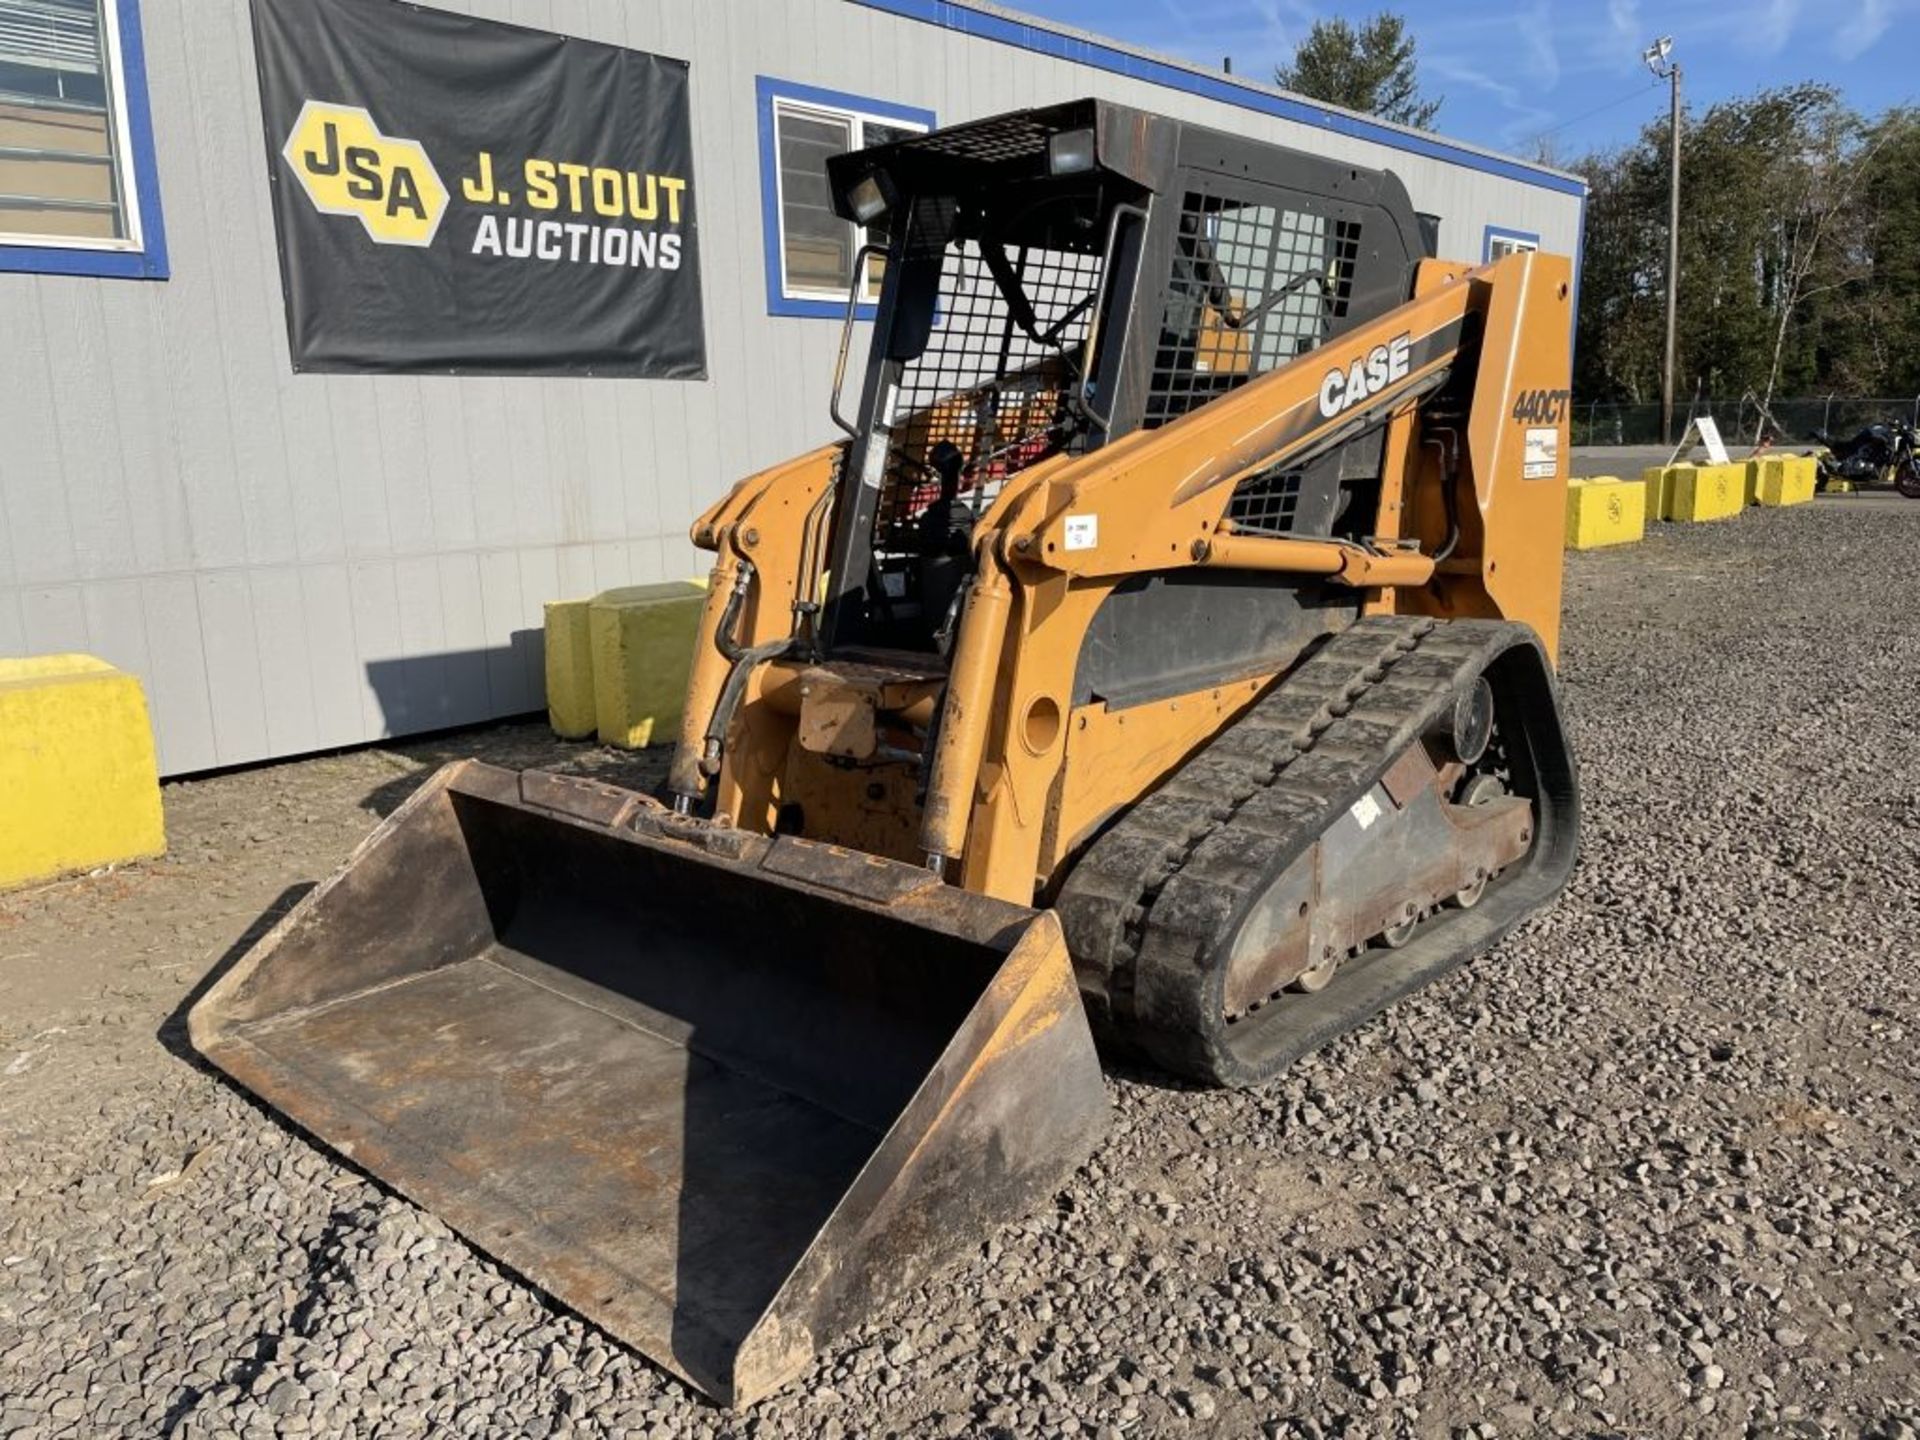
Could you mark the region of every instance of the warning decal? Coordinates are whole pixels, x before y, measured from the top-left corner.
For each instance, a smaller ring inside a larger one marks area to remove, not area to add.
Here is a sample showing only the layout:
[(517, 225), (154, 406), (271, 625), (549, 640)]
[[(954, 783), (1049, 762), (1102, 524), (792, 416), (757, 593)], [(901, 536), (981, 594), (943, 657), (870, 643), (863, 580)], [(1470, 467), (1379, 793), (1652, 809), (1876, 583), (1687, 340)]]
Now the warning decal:
[(1559, 432), (1557, 427), (1529, 427), (1525, 433), (1523, 477), (1527, 479), (1553, 478), (1559, 471)]

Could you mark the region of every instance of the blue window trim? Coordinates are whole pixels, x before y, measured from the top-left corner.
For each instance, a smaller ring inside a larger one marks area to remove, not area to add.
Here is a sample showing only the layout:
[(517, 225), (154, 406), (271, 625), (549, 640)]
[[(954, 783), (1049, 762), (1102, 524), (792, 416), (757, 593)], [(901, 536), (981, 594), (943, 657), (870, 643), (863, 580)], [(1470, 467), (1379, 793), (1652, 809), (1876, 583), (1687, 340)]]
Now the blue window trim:
[[(1536, 250), (1541, 247), (1541, 238), (1539, 234), (1488, 223), (1484, 229), (1482, 263), (1488, 262), (1493, 258), (1492, 251), (1494, 242), (1499, 239), (1523, 241)], [(1584, 195), (1582, 201), (1582, 217), (1584, 217)]]
[(114, 0), (120, 41), (117, 62), (131, 152), (130, 156), (141, 225), (141, 250), (101, 250), (56, 246), (0, 243), (0, 272), (163, 280), (170, 275), (154, 148), (139, 0)]
[[(792, 298), (785, 295), (782, 282), (781, 232), (778, 193), (778, 160), (774, 121), (774, 101), (780, 99), (897, 120), (931, 129), (938, 125), (932, 111), (766, 76), (755, 77), (758, 118), (764, 257), (768, 314), (775, 316), (842, 319), (847, 309), (844, 301)], [(871, 320), (876, 307), (868, 302), (856, 306), (857, 317)]]
[(1582, 197), (1588, 188), (1582, 180), (1523, 162), (1480, 151), (1421, 132), (1414, 132), (1247, 83), (1237, 77), (1209, 73), (1139, 53), (1084, 35), (1064, 32), (1040, 24), (974, 8), (957, 0), (856, 0), (869, 8), (1195, 95), (1564, 194)]

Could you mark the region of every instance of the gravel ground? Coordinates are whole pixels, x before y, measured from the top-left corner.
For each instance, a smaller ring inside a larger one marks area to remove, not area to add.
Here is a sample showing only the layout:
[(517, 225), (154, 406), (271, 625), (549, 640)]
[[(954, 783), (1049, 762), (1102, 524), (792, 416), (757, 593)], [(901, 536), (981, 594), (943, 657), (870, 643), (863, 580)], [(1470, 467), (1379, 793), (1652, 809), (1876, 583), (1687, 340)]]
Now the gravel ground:
[(292, 1132), (185, 1055), (177, 1018), (202, 976), (325, 871), (441, 757), (464, 752), (645, 778), (660, 761), (555, 744), (525, 725), (170, 786), (171, 859), (0, 902), (0, 1436), (457, 1435), (799, 1436), (1870, 1435), (1920, 1434), (1920, 846), (1915, 579), (1920, 509), (1836, 502), (1706, 527), (1663, 527), (1633, 550), (1571, 557), (1564, 685), (1589, 808), (1584, 859), (1565, 898), (1490, 955), (1252, 1094), (1188, 1091), (1133, 1074), (1110, 1077), (1114, 1136), (1048, 1210), (996, 1238), (913, 1305), (837, 1345), (799, 1385), (744, 1415), (716, 1409), (515, 1281), (426, 1216)]

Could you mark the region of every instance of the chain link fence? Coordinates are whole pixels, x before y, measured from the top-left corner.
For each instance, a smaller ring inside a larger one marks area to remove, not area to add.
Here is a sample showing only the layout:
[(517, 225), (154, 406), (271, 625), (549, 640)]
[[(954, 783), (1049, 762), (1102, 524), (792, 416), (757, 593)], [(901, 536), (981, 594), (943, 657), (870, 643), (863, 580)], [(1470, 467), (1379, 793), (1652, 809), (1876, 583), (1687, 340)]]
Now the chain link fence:
[[(1699, 400), (1675, 406), (1673, 439), (1677, 441), (1689, 415), (1712, 415), (1728, 445), (1755, 445), (1757, 432), (1763, 428), (1777, 445), (1812, 444), (1816, 430), (1843, 437), (1870, 423), (1899, 417), (1920, 428), (1920, 397), (1867, 398), (1836, 395), (1775, 399), (1766, 408), (1774, 422), (1767, 426), (1757, 397), (1749, 395), (1736, 400)], [(1572, 443), (1577, 446), (1657, 445), (1662, 443), (1659, 403), (1576, 402), (1572, 406)]]

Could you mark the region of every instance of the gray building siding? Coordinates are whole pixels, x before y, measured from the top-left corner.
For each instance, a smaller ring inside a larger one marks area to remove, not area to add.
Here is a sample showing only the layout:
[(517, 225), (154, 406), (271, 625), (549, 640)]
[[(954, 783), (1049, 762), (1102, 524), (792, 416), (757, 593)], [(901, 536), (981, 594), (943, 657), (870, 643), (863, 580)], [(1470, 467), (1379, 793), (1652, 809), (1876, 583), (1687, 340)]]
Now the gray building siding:
[[(542, 705), (539, 634), (543, 601), (700, 571), (685, 532), (694, 514), (743, 474), (823, 440), (837, 322), (768, 314), (755, 80), (762, 75), (933, 110), (942, 124), (1088, 93), (1399, 172), (1419, 208), (1442, 215), (1442, 252), (1477, 261), (1487, 224), (1537, 234), (1547, 249), (1576, 250), (1582, 201), (1552, 177), (1499, 175), (1248, 108), (1274, 93), (1247, 86), (1239, 104), (1117, 72), (1111, 59), (1087, 65), (914, 17), (912, 4), (810, 0), (447, 0), (443, 7), (647, 50), (691, 61), (696, 196), (709, 366), (706, 382), (298, 375), (290, 370), (248, 14), (244, 0), (141, 0), (148, 82), (172, 276), (161, 282), (0, 273), (0, 654), (86, 650), (139, 674), (148, 690), (165, 773), (175, 774), (524, 712)], [(1003, 15), (945, 5), (946, 18)]]

